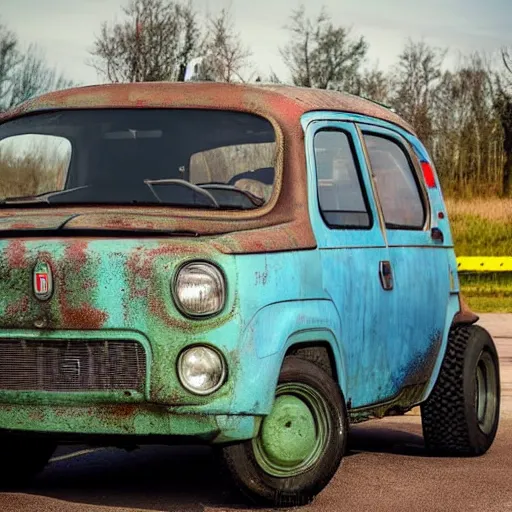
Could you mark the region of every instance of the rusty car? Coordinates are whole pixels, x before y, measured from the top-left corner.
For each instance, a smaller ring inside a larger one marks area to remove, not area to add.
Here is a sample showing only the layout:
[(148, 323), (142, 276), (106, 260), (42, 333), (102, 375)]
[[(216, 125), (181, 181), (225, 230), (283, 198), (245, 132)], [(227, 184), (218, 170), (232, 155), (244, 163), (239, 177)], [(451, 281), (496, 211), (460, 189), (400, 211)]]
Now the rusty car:
[(2, 441), (1, 485), (23, 485), (44, 469), (59, 444), (128, 447), (147, 444), (202, 443), (212, 446), (225, 473), (249, 499), (269, 505), (300, 505), (312, 501), (331, 481), (345, 457), (350, 425), (420, 408), (426, 449), (435, 455), (482, 456), (494, 441), (499, 420), (500, 387), (498, 358), (493, 340), (461, 298), (454, 245), (445, 203), (433, 160), (412, 127), (390, 108), (346, 93), (272, 84), (187, 83), (113, 84), (71, 88), (35, 97), (0, 116), (0, 434)]

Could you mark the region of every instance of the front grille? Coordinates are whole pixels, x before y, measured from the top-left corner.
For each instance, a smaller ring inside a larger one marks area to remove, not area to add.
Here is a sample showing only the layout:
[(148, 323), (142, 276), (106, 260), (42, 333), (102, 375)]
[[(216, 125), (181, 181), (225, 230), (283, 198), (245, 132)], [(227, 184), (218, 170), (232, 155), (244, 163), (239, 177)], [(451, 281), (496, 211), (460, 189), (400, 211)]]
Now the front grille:
[(113, 391), (126, 390), (143, 391), (146, 373), (146, 359), (144, 349), (139, 343), (132, 341), (44, 340), (0, 340), (0, 390), (72, 392), (79, 391)]

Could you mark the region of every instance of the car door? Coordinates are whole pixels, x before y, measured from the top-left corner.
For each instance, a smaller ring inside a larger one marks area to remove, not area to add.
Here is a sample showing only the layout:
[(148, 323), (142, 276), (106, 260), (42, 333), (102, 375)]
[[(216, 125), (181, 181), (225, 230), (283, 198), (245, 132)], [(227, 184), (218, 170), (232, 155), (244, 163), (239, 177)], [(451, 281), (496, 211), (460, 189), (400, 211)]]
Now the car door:
[(360, 131), (385, 225), (390, 265), (394, 286), (393, 293), (389, 295), (393, 302), (388, 307), (390, 326), (390, 342), (386, 356), (390, 370), (394, 395), (406, 394), (407, 400), (413, 401), (420, 396), (433, 370), (442, 341), (450, 292), (450, 271), (447, 248), (442, 242), (439, 231), (432, 228), (432, 214), (429, 199), (417, 158), (408, 141), (395, 131), (367, 124), (359, 124)]
[(311, 221), (316, 235), (322, 267), (324, 293), (333, 301), (340, 315), (341, 332), (337, 334), (345, 360), (347, 391), (346, 401), (351, 408), (355, 409), (386, 400), (392, 390), (390, 383), (390, 373), (396, 364), (388, 356), (389, 342), (389, 318), (392, 302), (392, 284), (388, 278), (386, 263), (389, 258), (378, 208), (373, 196), (372, 181), (369, 175), (360, 138), (354, 123), (327, 121), (315, 121), (308, 125), (306, 135), (309, 174), (310, 206)]

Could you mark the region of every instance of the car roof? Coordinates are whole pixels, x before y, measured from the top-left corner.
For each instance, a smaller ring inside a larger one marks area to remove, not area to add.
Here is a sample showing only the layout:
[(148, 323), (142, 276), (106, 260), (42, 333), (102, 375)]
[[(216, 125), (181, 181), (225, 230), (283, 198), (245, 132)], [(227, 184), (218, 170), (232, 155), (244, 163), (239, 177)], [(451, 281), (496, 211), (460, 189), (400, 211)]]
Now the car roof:
[(138, 83), (106, 84), (71, 88), (52, 92), (35, 97), (0, 115), (0, 122), (22, 115), (46, 110), (63, 109), (106, 108), (175, 108), (232, 109), (260, 114), (268, 118), (277, 118), (282, 125), (284, 119), (291, 123), (298, 123), (303, 114), (315, 111), (335, 111), (369, 116), (395, 124), (413, 134), (414, 130), (405, 120), (384, 106), (366, 99), (343, 92), (275, 84), (233, 84), (210, 82), (142, 82)]

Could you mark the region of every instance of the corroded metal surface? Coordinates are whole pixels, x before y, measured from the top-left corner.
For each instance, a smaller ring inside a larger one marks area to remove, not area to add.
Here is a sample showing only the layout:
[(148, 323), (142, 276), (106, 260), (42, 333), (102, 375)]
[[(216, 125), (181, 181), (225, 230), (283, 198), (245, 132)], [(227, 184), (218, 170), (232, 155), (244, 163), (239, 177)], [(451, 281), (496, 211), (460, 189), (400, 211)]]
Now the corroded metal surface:
[[(279, 152), (276, 193), (267, 206), (255, 211), (235, 212), (203, 211), (159, 207), (70, 207), (0, 210), (0, 336), (14, 340), (33, 339), (50, 343), (56, 340), (135, 340), (143, 347), (148, 368), (144, 388), (136, 392), (92, 393), (0, 391), (0, 428), (9, 428), (86, 433), (144, 434), (159, 433), (193, 435), (224, 442), (253, 436), (259, 419), (271, 411), (277, 379), (286, 352), (298, 345), (322, 343), (354, 419), (383, 415), (412, 406), (426, 398), (436, 379), (451, 324), (459, 308), (455, 255), (444, 205), (439, 189), (424, 191), (432, 209), (424, 231), (384, 230), (371, 183), (371, 173), (350, 114), (340, 114), (338, 121), (353, 138), (374, 223), (371, 229), (329, 229), (320, 214), (316, 190), (313, 139), (315, 127), (300, 123), (318, 120), (312, 110), (330, 110), (375, 116), (357, 120), (386, 130), (395, 129), (412, 144), (419, 159), (429, 159), (422, 145), (394, 114), (369, 102), (337, 93), (282, 87), (254, 87), (212, 84), (134, 84), (90, 87), (55, 93), (28, 102), (2, 119), (52, 108), (190, 107), (241, 110), (261, 114), (275, 123)], [(191, 259), (215, 262), (226, 278), (227, 298), (224, 310), (214, 317), (194, 321), (181, 315), (173, 300), (172, 283), (180, 266)], [(212, 344), (226, 358), (228, 381), (212, 396), (195, 396), (180, 386), (176, 365), (182, 349), (198, 343)], [(34, 268), (41, 261), (51, 269), (54, 288), (50, 297), (40, 300), (31, 291)], [(396, 287), (390, 292), (381, 287), (378, 271), (381, 261), (390, 261)], [(444, 232), (443, 242), (432, 241), (430, 226)]]
[(41, 110), (67, 108), (149, 108), (220, 108), (260, 113), (269, 117), (288, 118), (291, 123), (297, 123), (300, 116), (306, 112), (324, 110), (355, 113), (392, 122), (413, 133), (413, 128), (400, 117), (388, 109), (370, 101), (345, 93), (334, 91), (278, 85), (257, 85), (210, 83), (185, 83), (147, 82), (134, 84), (110, 84), (82, 87), (45, 94), (30, 100), (0, 116), (0, 123), (15, 116)]
[[(178, 84), (170, 83), (142, 83), (92, 86), (54, 92), (35, 98), (0, 116), (0, 123), (17, 116), (52, 109), (99, 108), (184, 108), (227, 109), (259, 114), (271, 120), (276, 128), (280, 153), (277, 165), (276, 183), (274, 197), (267, 206), (256, 212), (199, 212), (188, 209), (146, 208), (147, 218), (139, 217), (140, 210), (123, 207), (105, 209), (86, 207), (63, 209), (59, 215), (80, 213), (86, 214), (69, 223), (67, 227), (96, 228), (106, 226), (125, 230), (158, 227), (165, 230), (191, 229), (203, 234), (233, 233), (221, 241), (227, 242), (228, 252), (263, 252), (315, 248), (315, 238), (310, 226), (306, 197), (307, 183), (303, 144), (303, 134), (300, 124), (301, 117), (304, 113), (321, 109), (329, 109), (364, 114), (387, 120), (407, 129), (412, 130), (402, 119), (388, 110), (369, 101), (343, 93), (282, 86), (250, 86), (229, 84), (195, 83)], [(34, 220), (18, 217), (10, 223), (2, 220), (11, 213), (0, 210), (0, 229), (13, 229), (12, 224), (28, 228)], [(48, 221), (36, 220), (36, 226)]]
[[(192, 230), (202, 234), (225, 234), (219, 242), (230, 253), (253, 253), (314, 248), (316, 244), (309, 220), (307, 201), (307, 176), (300, 118), (306, 108), (299, 102), (284, 95), (258, 88), (220, 84), (157, 84), (110, 85), (80, 88), (57, 92), (31, 100), (0, 118), (0, 122), (25, 114), (47, 109), (136, 107), (228, 109), (259, 114), (269, 119), (275, 127), (278, 147), (274, 193), (267, 205), (254, 211), (198, 211), (190, 208), (144, 207), (142, 216), (140, 208), (120, 207), (94, 207), (78, 206), (59, 209), (59, 214), (53, 218), (56, 223), (65, 216), (81, 215), (67, 224), (67, 228), (77, 227), (95, 229), (107, 227), (127, 231), (135, 229)], [(48, 224), (48, 215), (55, 216), (54, 210), (40, 209), (37, 217), (33, 211), (19, 207), (13, 219), (13, 211), (0, 209), (0, 229), (28, 229)]]

